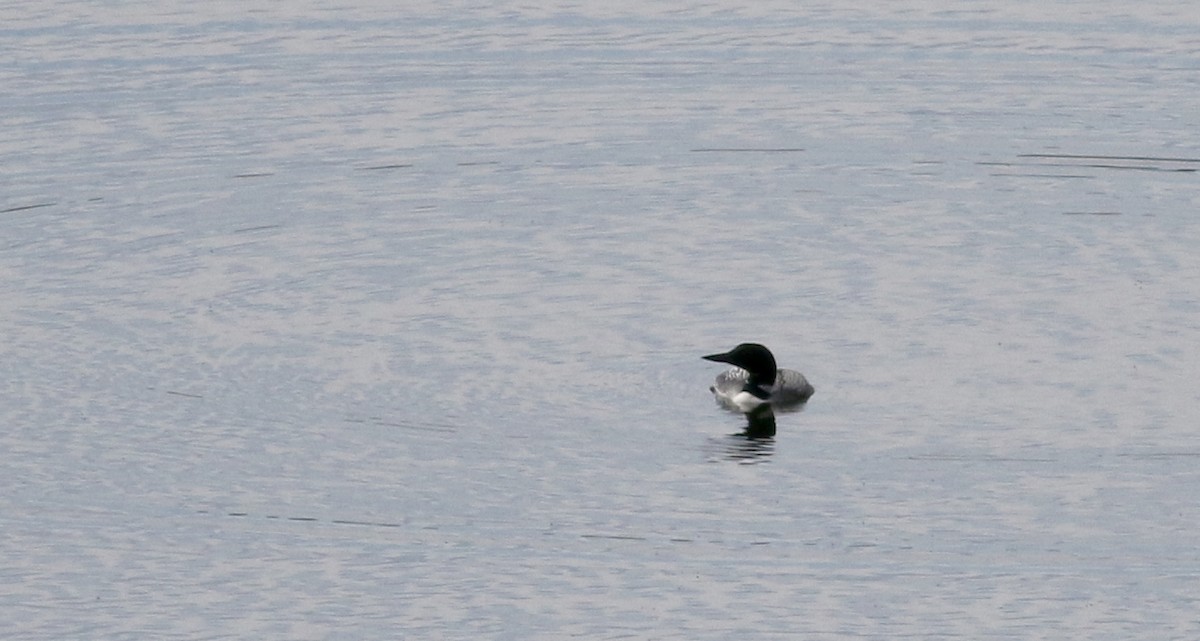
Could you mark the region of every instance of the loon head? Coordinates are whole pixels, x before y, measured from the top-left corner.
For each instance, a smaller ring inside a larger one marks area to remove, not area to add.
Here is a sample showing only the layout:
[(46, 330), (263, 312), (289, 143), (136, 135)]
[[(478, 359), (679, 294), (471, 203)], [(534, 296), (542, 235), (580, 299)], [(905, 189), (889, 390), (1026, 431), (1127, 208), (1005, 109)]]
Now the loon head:
[(749, 372), (749, 383), (753, 386), (765, 385), (769, 386), (775, 383), (777, 372), (777, 366), (774, 356), (765, 346), (755, 343), (744, 343), (737, 346), (728, 352), (703, 356), (707, 360), (728, 363)]

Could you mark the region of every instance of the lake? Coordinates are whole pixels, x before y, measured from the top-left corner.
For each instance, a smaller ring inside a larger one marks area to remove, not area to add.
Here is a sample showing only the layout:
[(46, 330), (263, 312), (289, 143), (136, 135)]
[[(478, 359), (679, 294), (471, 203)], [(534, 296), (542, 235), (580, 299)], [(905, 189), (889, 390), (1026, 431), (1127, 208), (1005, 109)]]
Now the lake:
[[(8, 62), (0, 68), (0, 286), (3, 369), (0, 444), (0, 627), (6, 639), (971, 639), (1194, 639), (1200, 632), (1200, 547), (1192, 537), (1200, 523), (1200, 220), (1200, 11), (1177, 3), (827, 3), (409, 3), (183, 3), (54, 2), (0, 7)], [(750, 341), (764, 343), (817, 387), (804, 410), (779, 415), (774, 439), (745, 439), (745, 418), (717, 407), (707, 388), (721, 368), (699, 358)]]

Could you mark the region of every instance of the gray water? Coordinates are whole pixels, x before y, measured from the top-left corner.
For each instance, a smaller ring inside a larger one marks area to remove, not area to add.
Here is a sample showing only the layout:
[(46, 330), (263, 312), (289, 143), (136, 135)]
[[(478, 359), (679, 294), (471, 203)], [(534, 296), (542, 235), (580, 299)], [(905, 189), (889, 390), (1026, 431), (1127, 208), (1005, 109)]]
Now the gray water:
[[(1195, 639), (1200, 633), (1200, 391), (1200, 202), (1200, 11), (1178, 3), (848, 3), (617, 3), (594, 4), (215, 3), (17, 3), (0, 7), (0, 306), (0, 427), (0, 631), (5, 639)], [(706, 388), (720, 368), (698, 357), (753, 339), (818, 387), (805, 411), (780, 415), (776, 439), (740, 438), (744, 420), (715, 406)]]

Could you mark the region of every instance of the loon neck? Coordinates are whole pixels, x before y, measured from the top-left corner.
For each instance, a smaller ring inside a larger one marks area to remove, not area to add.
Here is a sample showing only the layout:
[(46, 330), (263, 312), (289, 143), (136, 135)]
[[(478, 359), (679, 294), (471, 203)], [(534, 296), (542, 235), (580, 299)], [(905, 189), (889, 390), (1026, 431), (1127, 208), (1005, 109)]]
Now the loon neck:
[(759, 372), (748, 372), (749, 375), (747, 380), (748, 386), (763, 387), (770, 387), (774, 385), (777, 376), (777, 372), (773, 371), (768, 374)]
[(744, 384), (742, 391), (746, 392), (759, 399), (764, 400), (769, 399), (770, 395), (769, 391), (765, 389), (761, 382), (752, 377)]

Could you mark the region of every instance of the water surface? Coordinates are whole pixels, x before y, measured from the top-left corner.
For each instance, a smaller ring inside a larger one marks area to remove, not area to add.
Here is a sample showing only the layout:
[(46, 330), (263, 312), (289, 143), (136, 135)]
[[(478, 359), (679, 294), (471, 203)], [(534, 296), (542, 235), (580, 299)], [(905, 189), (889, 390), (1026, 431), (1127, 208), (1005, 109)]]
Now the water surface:
[[(0, 271), (3, 386), (0, 627), (9, 639), (114, 638), (780, 639), (785, 638), (1062, 639), (1194, 638), (1197, 631), (1197, 391), (1200, 285), (1197, 223), (1197, 14), (1173, 3), (1055, 7), (1014, 1), (950, 11), (915, 1), (874, 8), (827, 4), (549, 6), (181, 4), (123, 7), (65, 2), (0, 9), (12, 62), (0, 71)], [(765, 343), (818, 387), (805, 411), (781, 415), (775, 440), (739, 438), (744, 419), (717, 409), (706, 389), (718, 368), (698, 358), (749, 339)]]

